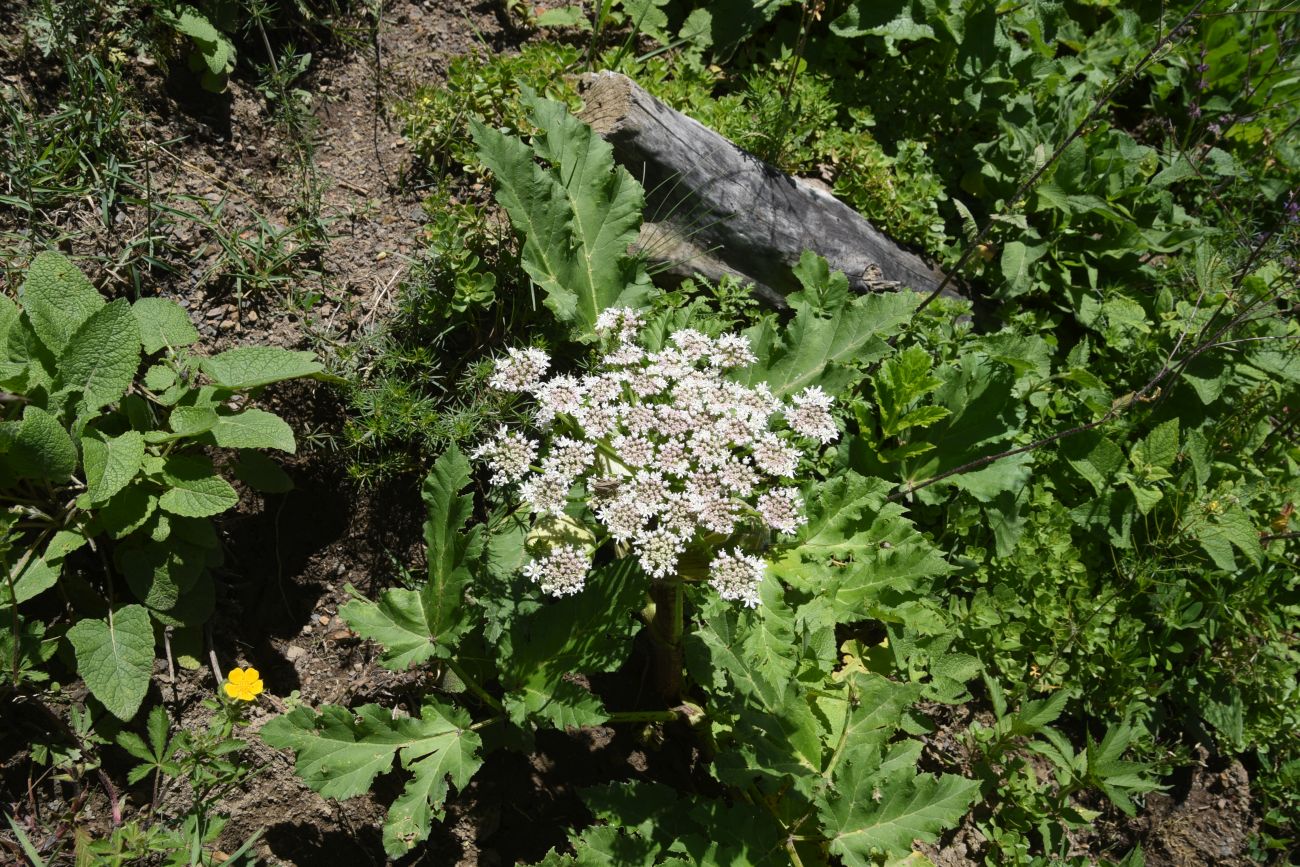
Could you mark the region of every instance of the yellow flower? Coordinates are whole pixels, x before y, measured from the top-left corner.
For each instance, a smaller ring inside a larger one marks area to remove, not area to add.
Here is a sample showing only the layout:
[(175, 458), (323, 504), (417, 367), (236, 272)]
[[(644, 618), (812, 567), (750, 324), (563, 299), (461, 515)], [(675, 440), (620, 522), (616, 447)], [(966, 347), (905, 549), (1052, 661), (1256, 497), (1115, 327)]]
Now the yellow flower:
[(224, 686), (226, 694), (232, 698), (245, 701), (253, 701), (257, 695), (263, 691), (263, 682), (258, 671), (253, 668), (236, 668), (229, 672), (227, 681)]

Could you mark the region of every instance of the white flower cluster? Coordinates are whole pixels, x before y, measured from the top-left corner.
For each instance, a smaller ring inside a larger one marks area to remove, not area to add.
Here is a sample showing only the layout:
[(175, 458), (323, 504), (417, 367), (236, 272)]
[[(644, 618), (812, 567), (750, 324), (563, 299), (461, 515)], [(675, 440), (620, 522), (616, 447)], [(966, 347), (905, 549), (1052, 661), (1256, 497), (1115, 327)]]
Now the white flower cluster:
[[(807, 388), (785, 404), (763, 384), (750, 388), (725, 377), (726, 371), (756, 361), (746, 338), (732, 333), (714, 338), (689, 328), (671, 334), (671, 347), (652, 353), (636, 342), (643, 324), (636, 311), (620, 308), (602, 312), (595, 327), (608, 349), (594, 370), (581, 377), (562, 375), (542, 381), (550, 360), (539, 349), (513, 350), (499, 363), (490, 383), (501, 390), (528, 393), (537, 400), (536, 423), (551, 434), (539, 465), (540, 444), (504, 427), (472, 456), (487, 461), (495, 485), (516, 484), (524, 504), (537, 516), (562, 516), (576, 495), (616, 543), (628, 546), (648, 575), (663, 579), (677, 574), (679, 559), (694, 544), (717, 545), (744, 531), (760, 527), (791, 534), (804, 522), (801, 497), (792, 482), (805, 448), (832, 442), (839, 435), (829, 409), (833, 400), (818, 387)], [(763, 560), (735, 548), (713, 559), (709, 580), (722, 597), (755, 607), (764, 570)], [(565, 595), (581, 590), (590, 558), (578, 547), (565, 546), (531, 562), (524, 572), (550, 594)]]

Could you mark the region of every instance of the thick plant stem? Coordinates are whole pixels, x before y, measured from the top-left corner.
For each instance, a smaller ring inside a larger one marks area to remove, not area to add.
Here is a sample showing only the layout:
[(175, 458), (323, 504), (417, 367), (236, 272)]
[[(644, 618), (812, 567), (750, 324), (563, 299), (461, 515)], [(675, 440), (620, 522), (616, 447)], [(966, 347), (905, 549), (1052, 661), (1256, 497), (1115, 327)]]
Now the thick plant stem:
[(652, 675), (656, 690), (661, 700), (670, 705), (680, 704), (683, 684), (684, 655), (682, 641), (684, 626), (684, 593), (682, 580), (676, 580), (671, 582), (656, 582), (651, 586), (650, 595), (654, 605), (654, 612), (649, 624), (653, 650)]
[(482, 700), (490, 707), (500, 713), (504, 711), (502, 703), (485, 690), (463, 667), (453, 660), (449, 659), (445, 661), (448, 669), (452, 672), (465, 684), (468, 689)]

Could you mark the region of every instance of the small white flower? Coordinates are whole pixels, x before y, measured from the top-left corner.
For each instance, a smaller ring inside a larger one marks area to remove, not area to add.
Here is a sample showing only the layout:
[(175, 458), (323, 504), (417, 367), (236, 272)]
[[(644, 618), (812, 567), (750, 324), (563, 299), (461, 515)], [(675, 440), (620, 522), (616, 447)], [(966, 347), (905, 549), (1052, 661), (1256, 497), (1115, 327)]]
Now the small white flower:
[(645, 572), (655, 578), (665, 578), (675, 572), (679, 556), (684, 550), (683, 540), (677, 535), (662, 528), (639, 533), (633, 542), (638, 555), (638, 561)]
[(600, 337), (614, 337), (618, 340), (625, 342), (635, 340), (643, 325), (642, 315), (634, 309), (625, 307), (620, 308), (608, 308), (600, 313), (595, 324), (595, 332)]
[(510, 392), (523, 392), (532, 390), (549, 367), (550, 361), (546, 353), (539, 349), (533, 348), (524, 349), (512, 348), (507, 351), (507, 358), (498, 361), (493, 374), (489, 380), (489, 385), (498, 390)]
[(551, 423), (556, 416), (562, 414), (574, 414), (581, 408), (585, 391), (585, 385), (570, 375), (558, 376), (539, 386), (535, 391), (538, 402), (537, 421), (544, 426)]
[(793, 397), (794, 408), (786, 410), (785, 414), (790, 427), (800, 435), (815, 439), (826, 445), (838, 438), (838, 431), (829, 410), (834, 398), (825, 394), (819, 386), (812, 386)]
[(533, 560), (524, 566), (523, 573), (534, 582), (539, 584), (544, 593), (554, 596), (564, 596), (576, 594), (583, 589), (587, 572), (590, 566), (589, 557), (584, 550), (572, 544), (555, 548), (542, 558)]
[(797, 489), (790, 487), (783, 487), (765, 493), (758, 497), (757, 510), (771, 528), (780, 532), (793, 533), (807, 520), (801, 512), (802, 499)]
[(655, 449), (653, 443), (647, 438), (638, 436), (618, 435), (612, 440), (611, 445), (623, 463), (632, 468), (638, 468), (652, 465), (655, 457)]
[(671, 334), (671, 339), (686, 359), (693, 363), (708, 357), (714, 349), (714, 341), (703, 333), (693, 329), (681, 329)]
[(594, 511), (598, 520), (606, 527), (612, 537), (619, 542), (627, 542), (644, 530), (647, 518), (641, 514), (635, 502), (623, 494), (595, 505)]
[(504, 425), (499, 427), (495, 438), (485, 443), (471, 454), (471, 459), (485, 459), (494, 473), (491, 479), (491, 484), (502, 486), (518, 481), (528, 474), (531, 465), (536, 456), (538, 448), (538, 444), (520, 433), (511, 431)]
[(760, 599), (758, 591), (765, 573), (766, 565), (761, 558), (744, 554), (738, 547), (730, 553), (722, 552), (711, 562), (709, 582), (723, 599), (730, 601), (741, 601), (747, 607), (753, 608), (759, 604)]
[(593, 443), (564, 436), (560, 436), (553, 441), (547, 456), (542, 463), (543, 473), (568, 478), (570, 482), (587, 469), (593, 462), (595, 447)]
[(649, 517), (658, 513), (666, 503), (670, 490), (661, 473), (657, 471), (640, 470), (630, 479), (625, 482), (626, 497), (634, 504), (639, 514)]
[(754, 363), (757, 359), (751, 349), (749, 340), (742, 335), (734, 334), (723, 334), (714, 341), (714, 350), (710, 357), (710, 362), (714, 367), (725, 368), (740, 367)]
[(752, 450), (755, 463), (760, 470), (771, 475), (783, 477), (793, 477), (797, 469), (800, 453), (797, 449), (788, 445), (774, 434), (767, 433), (754, 442)]
[(563, 514), (567, 503), (569, 490), (572, 484), (572, 479), (555, 473), (546, 473), (533, 476), (522, 483), (519, 488), (520, 497), (529, 507), (532, 512), (537, 514), (559, 516)]

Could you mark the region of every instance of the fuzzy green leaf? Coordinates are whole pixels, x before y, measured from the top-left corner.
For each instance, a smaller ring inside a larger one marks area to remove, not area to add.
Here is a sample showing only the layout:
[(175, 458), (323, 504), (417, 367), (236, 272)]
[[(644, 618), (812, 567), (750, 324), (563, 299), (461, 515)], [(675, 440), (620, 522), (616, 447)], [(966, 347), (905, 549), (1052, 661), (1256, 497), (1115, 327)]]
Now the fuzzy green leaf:
[(251, 346), (231, 349), (209, 358), (203, 359), (200, 365), (202, 372), (221, 387), (233, 389), (249, 389), (284, 380), (309, 376), (320, 372), (324, 369), (311, 351), (292, 351), (274, 347)]
[(292, 428), (277, 415), (257, 408), (251, 408), (232, 415), (218, 415), (210, 430), (210, 437), (216, 445), (227, 448), (244, 448), (248, 449), (271, 448), (290, 453), (296, 452), (296, 443)]
[(159, 499), (158, 504), (166, 511), (186, 517), (206, 517), (225, 511), (238, 503), (238, 495), (228, 483), (213, 471), (209, 460), (187, 456), (169, 457), (164, 465), (163, 478), (169, 488)]
[(83, 411), (94, 411), (119, 401), (132, 384), (140, 362), (140, 342), (138, 325), (126, 299), (118, 299), (98, 310), (83, 322), (72, 335), (58, 363), (58, 386), (77, 389), (81, 392)]
[(97, 311), (106, 305), (104, 299), (77, 267), (62, 254), (48, 251), (37, 255), (30, 264), (20, 293), (20, 302), (27, 315), (36, 334), (46, 349), (57, 356), (62, 353), (76, 330)]
[(70, 436), (54, 416), (39, 407), (30, 404), (24, 407), (22, 421), (18, 428), (7, 458), (11, 468), (20, 477), (42, 479), (56, 485), (68, 481), (77, 466), (76, 449)]
[(101, 440), (95, 436), (82, 438), (82, 447), (87, 489), (83, 497), (87, 506), (103, 504), (125, 488), (140, 470), (144, 455), (145, 445), (143, 435), (136, 431), (127, 431), (119, 436)]
[(463, 604), (465, 590), (472, 579), (468, 565), (482, 550), (482, 525), (476, 525), (468, 531), (463, 530), (473, 511), (473, 496), (459, 493), (470, 483), (470, 464), (454, 446), (438, 459), (425, 481), (422, 492), (428, 516), (424, 526), (429, 580), (421, 590), (389, 589), (375, 603), (359, 598), (345, 605), (341, 613), (357, 633), (384, 646), (381, 664), (399, 671), (437, 656), (446, 656), (468, 625)]
[(258, 491), (266, 493), (285, 493), (293, 489), (294, 485), (293, 481), (283, 469), (272, 459), (257, 451), (243, 450), (240, 454), (240, 458), (233, 471), (236, 478)]
[(132, 306), (132, 311), (138, 323), (142, 345), (146, 354), (153, 354), (165, 348), (174, 349), (191, 345), (199, 339), (199, 335), (188, 314), (179, 304), (168, 299), (156, 298), (139, 298)]
[(147, 693), (154, 657), (154, 635), (152, 622), (146, 609), (138, 605), (128, 605), (113, 612), (107, 621), (82, 619), (68, 631), (67, 636), (74, 649), (78, 671), (93, 695), (120, 720), (129, 721), (135, 714)]

